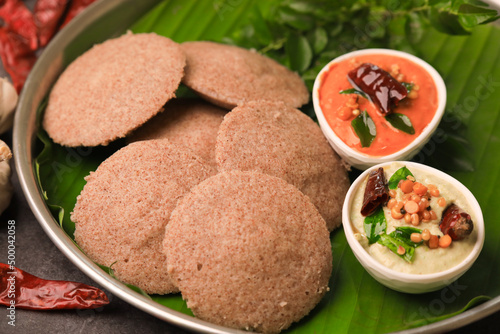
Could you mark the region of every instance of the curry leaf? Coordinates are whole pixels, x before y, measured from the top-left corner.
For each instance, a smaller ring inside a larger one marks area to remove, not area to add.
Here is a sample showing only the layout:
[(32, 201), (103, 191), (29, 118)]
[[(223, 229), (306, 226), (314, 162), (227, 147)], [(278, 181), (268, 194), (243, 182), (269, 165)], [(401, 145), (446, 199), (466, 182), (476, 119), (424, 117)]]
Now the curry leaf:
[(375, 138), (376, 136), (376, 128), (374, 122), (369, 115), (366, 110), (358, 116), (352, 120), (351, 124), (355, 132), (359, 138), (361, 142), (361, 147), (369, 147)]
[(313, 28), (315, 24), (314, 20), (311, 16), (302, 14), (295, 11), (288, 7), (281, 7), (278, 11), (279, 18), (286, 24), (292, 27), (301, 31), (307, 31)]
[(407, 89), (407, 93), (410, 93), (414, 86), (414, 84), (412, 83), (405, 82), (401, 82), (402, 85)]
[(423, 23), (421, 18), (418, 13), (408, 13), (407, 18), (405, 26), (406, 37), (410, 40), (411, 43), (418, 43), (421, 39), (423, 35), (423, 27), (424, 23)]
[(354, 88), (349, 88), (351, 89), (346, 89), (339, 92), (341, 94), (356, 94), (361, 96), (367, 99), (368, 99), (368, 96), (362, 91), (358, 90)]
[(471, 28), (477, 25), (489, 22), (498, 18), (496, 10), (482, 7), (475, 6), (470, 4), (462, 4), (459, 9), (458, 13), (459, 21), (463, 27)]
[(407, 179), (407, 176), (413, 176), (413, 175), (409, 169), (405, 166), (397, 170), (391, 177), (388, 182), (388, 188), (391, 189), (396, 189), (400, 181), (403, 180)]
[(430, 13), (430, 20), (432, 25), (438, 30), (444, 33), (455, 35), (461, 35), (470, 34), (470, 28), (467, 26), (465, 27), (461, 25), (458, 15), (450, 12), (440, 10), (436, 8), (431, 8)]
[(327, 33), (324, 28), (318, 26), (315, 30), (311, 31), (309, 38), (310, 42), (310, 43), (315, 54), (319, 54), (320, 52), (324, 50), (327, 45), (328, 41), (328, 37)]
[(387, 227), (387, 223), (384, 211), (382, 207), (379, 207), (372, 215), (365, 217), (364, 222), (364, 228), (366, 236), (370, 244), (377, 242), (380, 237), (380, 234), (385, 233)]
[[(410, 263), (414, 262), (415, 250), (413, 247), (409, 245), (405, 242), (390, 235), (384, 234), (380, 234), (380, 238), (377, 242), (382, 245), (388, 248), (394, 253), (406, 261)], [(399, 254), (398, 250), (401, 246), (404, 250), (404, 254)]]
[(408, 116), (405, 115), (400, 113), (392, 113), (385, 116), (386, 120), (395, 128), (399, 130), (412, 135), (416, 133), (414, 129), (411, 121)]
[(286, 42), (285, 46), (290, 64), (292, 70), (301, 72), (306, 70), (309, 66), (312, 60), (312, 50), (307, 39), (302, 35), (295, 33), (291, 34)]
[(394, 231), (389, 234), (392, 237), (406, 243), (407, 244), (415, 248), (419, 246), (424, 242), (422, 241), (416, 243), (412, 241), (411, 240), (411, 234), (416, 233), (420, 233), (423, 231), (421, 230), (413, 227), (407, 226), (399, 226), (401, 227), (396, 227)]

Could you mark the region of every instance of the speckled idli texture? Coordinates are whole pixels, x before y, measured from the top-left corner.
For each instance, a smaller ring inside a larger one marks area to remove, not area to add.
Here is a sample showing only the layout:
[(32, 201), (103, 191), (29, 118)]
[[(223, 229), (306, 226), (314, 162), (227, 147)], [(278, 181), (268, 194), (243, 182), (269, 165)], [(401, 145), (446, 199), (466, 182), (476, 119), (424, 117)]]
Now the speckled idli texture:
[(133, 141), (166, 138), (176, 145), (186, 147), (215, 167), (216, 167), (215, 156), (215, 146), (218, 129), (227, 111), (216, 106), (210, 104), (200, 99), (184, 98), (186, 99), (175, 99), (166, 104), (163, 111), (138, 129), (130, 136), (129, 141)]
[(42, 125), (54, 142), (67, 146), (90, 146), (105, 145), (114, 140), (123, 137), (159, 112), (165, 103), (174, 96), (184, 73), (185, 56), (178, 44), (167, 38), (154, 34), (134, 34), (128, 33), (118, 38), (109, 40), (90, 49), (71, 63), (59, 78), (50, 94)]
[(179, 200), (194, 186), (213, 174), (214, 170), (204, 161), (187, 150), (179, 148), (165, 139), (135, 142), (119, 150), (103, 162), (97, 169), (86, 178), (87, 183), (79, 196), (71, 217), (76, 226), (75, 241), (92, 260), (102, 265), (111, 266), (117, 278), (124, 282), (137, 286), (146, 292), (161, 294), (178, 291), (171, 282), (167, 273), (166, 258), (161, 246), (170, 215)]
[(279, 178), (255, 172), (232, 171), (219, 174), (204, 181), (183, 198), (173, 212), (166, 233), (164, 244), (168, 265), (168, 272), (180, 290), (189, 307), (197, 317), (219, 325), (268, 333), (278, 333), (310, 312), (328, 290), (328, 282), (332, 268), (332, 257), (329, 236), (324, 220), (309, 199), (293, 186)]
[(182, 80), (184, 84), (196, 92), (202, 97), (213, 103), (225, 108), (230, 109), (243, 102), (262, 99), (282, 101), (295, 107), (299, 107), (308, 102), (309, 98), (308, 90), (300, 76), (277, 62), (254, 51), (234, 46), (204, 41), (182, 43), (181, 47), (185, 53), (187, 58), (186, 74)]
[(258, 101), (241, 104), (226, 116), (219, 129), (216, 146), (216, 160), (220, 171), (238, 170), (247, 171), (256, 171), (282, 178), (296, 187), (311, 199), (325, 220), (330, 231), (340, 226), (342, 205), (349, 186), (347, 172), (339, 157), (332, 149), (323, 135), (318, 125), (307, 116), (298, 110), (288, 106), (281, 102)]

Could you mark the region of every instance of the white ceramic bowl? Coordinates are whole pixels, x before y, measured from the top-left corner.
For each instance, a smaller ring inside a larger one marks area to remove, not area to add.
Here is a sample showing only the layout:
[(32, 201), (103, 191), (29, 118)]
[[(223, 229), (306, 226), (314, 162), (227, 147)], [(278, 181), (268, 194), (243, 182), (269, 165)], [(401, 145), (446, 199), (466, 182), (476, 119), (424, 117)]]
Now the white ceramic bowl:
[(477, 232), (477, 240), (470, 254), (459, 264), (447, 270), (441, 272), (429, 274), (409, 274), (396, 271), (385, 266), (376, 260), (368, 253), (354, 236), (353, 226), (350, 216), (351, 209), (356, 192), (371, 171), (390, 165), (393, 162), (387, 162), (374, 166), (362, 173), (354, 182), (351, 186), (346, 196), (343, 207), (342, 221), (346, 238), (354, 254), (358, 260), (372, 277), (385, 286), (397, 291), (418, 294), (438, 290), (450, 284), (461, 276), (470, 268), (481, 252), (484, 242), (485, 235), (484, 222), (481, 209), (473, 194), (461, 183), (447, 174), (431, 167), (412, 162), (404, 162), (403, 164), (411, 170), (420, 170), (432, 174), (453, 186), (464, 195), (472, 210), (475, 218), (474, 223), (474, 228)]
[[(436, 70), (426, 62), (419, 58), (405, 52), (387, 49), (365, 49), (348, 53), (334, 59), (325, 66), (317, 76), (314, 84), (312, 93), (314, 108), (320, 126), (325, 136), (333, 148), (343, 159), (356, 168), (364, 170), (376, 164), (390, 161), (403, 160), (411, 160), (429, 140), (434, 132), (437, 128), (445, 110), (447, 94), (446, 93), (446, 87), (442, 78)], [(334, 132), (327, 122), (319, 103), (319, 91), (324, 75), (330, 68), (332, 64), (351, 58), (367, 54), (388, 55), (396, 56), (407, 59), (421, 66), (430, 74), (436, 85), (438, 98), (438, 106), (435, 115), (431, 121), (419, 136), (414, 139), (409, 145), (396, 152), (389, 155), (377, 157), (367, 155), (359, 152), (351, 148), (342, 141)]]

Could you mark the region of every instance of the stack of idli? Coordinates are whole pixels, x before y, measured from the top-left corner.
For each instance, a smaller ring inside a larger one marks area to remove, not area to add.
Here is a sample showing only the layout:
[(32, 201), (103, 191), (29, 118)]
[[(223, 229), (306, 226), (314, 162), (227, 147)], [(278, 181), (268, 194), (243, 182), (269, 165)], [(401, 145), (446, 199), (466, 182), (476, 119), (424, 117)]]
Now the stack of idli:
[[(98, 146), (126, 136), (128, 144), (113, 154), (88, 176), (71, 216), (76, 226), (75, 241), (93, 261), (112, 268), (117, 278), (152, 294), (162, 294), (180, 291), (188, 306), (197, 317), (220, 325), (268, 333), (278, 333), (309, 313), (327, 292), (333, 261), (328, 233), (340, 225), (342, 203), (349, 184), (346, 171), (340, 159), (332, 150), (317, 125), (297, 108), (308, 102), (309, 94), (300, 77), (275, 61), (250, 50), (211, 42), (188, 42), (179, 45), (167, 38), (153, 34), (127, 34), (95, 46), (71, 63), (57, 81), (50, 95), (42, 124), (54, 142), (67, 146)], [(181, 81), (202, 98), (174, 99)]]

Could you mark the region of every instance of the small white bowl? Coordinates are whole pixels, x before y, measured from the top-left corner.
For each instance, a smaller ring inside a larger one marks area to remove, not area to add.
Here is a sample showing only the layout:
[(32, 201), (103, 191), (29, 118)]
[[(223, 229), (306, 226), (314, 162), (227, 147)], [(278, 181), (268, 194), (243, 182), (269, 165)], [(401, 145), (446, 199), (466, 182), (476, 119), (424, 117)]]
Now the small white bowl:
[(354, 236), (353, 226), (350, 216), (351, 209), (356, 192), (371, 171), (390, 165), (393, 162), (387, 162), (374, 166), (361, 174), (354, 182), (351, 186), (346, 196), (343, 206), (342, 222), (346, 238), (354, 254), (358, 260), (371, 276), (380, 283), (391, 289), (402, 292), (416, 294), (429, 292), (438, 290), (450, 284), (461, 276), (470, 268), (481, 252), (484, 242), (485, 235), (483, 215), (480, 207), (474, 196), (462, 183), (445, 173), (431, 167), (416, 163), (415, 162), (400, 162), (412, 170), (420, 170), (432, 174), (453, 186), (464, 195), (469, 204), (475, 218), (474, 223), (474, 228), (477, 232), (477, 240), (471, 252), (462, 262), (447, 270), (440, 272), (429, 274), (411, 274), (399, 272), (385, 266), (376, 260), (368, 253)]
[[(346, 161), (352, 166), (359, 169), (364, 170), (376, 164), (384, 162), (399, 160), (411, 160), (429, 140), (434, 132), (437, 128), (445, 110), (447, 96), (446, 87), (442, 78), (436, 70), (426, 62), (419, 58), (405, 52), (388, 49), (365, 49), (348, 53), (334, 59), (325, 66), (316, 77), (312, 93), (314, 109), (321, 128), (325, 136), (335, 151)], [(327, 122), (319, 103), (319, 90), (325, 72), (329, 71), (332, 64), (351, 58), (368, 54), (387, 55), (396, 56), (407, 59), (419, 65), (427, 71), (433, 79), (437, 89), (438, 101), (438, 106), (435, 115), (431, 121), (419, 136), (414, 139), (409, 145), (394, 153), (384, 156), (372, 156), (361, 153), (351, 148), (342, 141), (334, 132)]]

